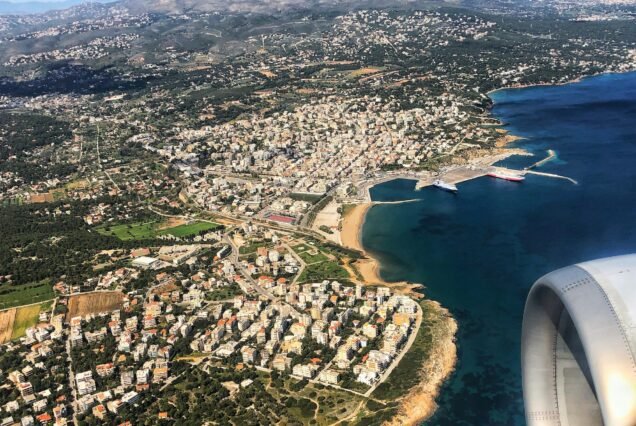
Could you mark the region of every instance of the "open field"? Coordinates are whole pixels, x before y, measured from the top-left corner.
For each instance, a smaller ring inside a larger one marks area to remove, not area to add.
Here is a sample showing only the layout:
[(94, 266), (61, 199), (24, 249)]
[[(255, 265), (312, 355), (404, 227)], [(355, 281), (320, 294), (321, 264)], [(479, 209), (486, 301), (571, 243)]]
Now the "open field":
[(210, 292), (206, 293), (206, 300), (216, 301), (221, 300), (226, 300), (242, 294), (240, 287), (235, 282), (229, 286), (217, 288)]
[(322, 262), (310, 264), (305, 268), (298, 280), (300, 283), (311, 282), (320, 282), (324, 280), (348, 280), (350, 277), (349, 273), (336, 261), (329, 261), (331, 260)]
[(289, 197), (295, 200), (305, 201), (313, 204), (319, 201), (322, 197), (322, 195), (315, 194), (299, 193), (291, 193)]
[[(371, 413), (366, 408), (367, 398), (319, 384), (308, 383), (299, 389), (300, 381), (294, 378), (289, 378), (282, 380), (271, 380), (269, 375), (263, 374), (262, 379), (266, 386), (269, 384), (268, 391), (275, 399), (282, 400), (291, 394), (293, 399), (286, 404), (294, 420), (305, 425), (316, 425), (323, 426), (337, 424), (339, 420), (350, 419), (353, 425), (357, 417)], [(385, 409), (382, 405), (378, 404), (380, 408)]]
[(0, 286), (0, 309), (3, 309), (40, 302), (53, 299), (55, 296), (54, 291), (47, 280), (41, 282), (19, 286), (3, 285)]
[(44, 303), (8, 309), (0, 312), (0, 344), (4, 343), (8, 341), (17, 339), (25, 335), (26, 329), (35, 325), (38, 323), (40, 312), (50, 310), (51, 306), (51, 301)]
[(339, 203), (335, 201), (331, 201), (321, 210), (317, 213), (315, 219), (312, 224), (312, 229), (321, 234), (326, 238), (331, 241), (338, 244), (340, 243), (340, 233), (339, 226), (341, 218), (341, 215), (339, 211), (340, 207)]
[(171, 228), (186, 224), (189, 222), (183, 218), (177, 217), (170, 217), (165, 219), (158, 228), (158, 229), (162, 230)]
[(123, 305), (123, 301), (124, 295), (120, 292), (95, 292), (77, 295), (69, 297), (68, 304), (67, 320), (76, 316), (84, 316), (90, 314), (110, 311), (118, 309)]
[(377, 73), (383, 70), (383, 68), (377, 67), (364, 67), (366, 68), (362, 68), (349, 72), (349, 76), (350, 78), (354, 78), (363, 76)]
[(118, 238), (123, 241), (141, 239), (148, 239), (153, 237), (156, 235), (155, 230), (155, 222), (150, 222), (148, 223), (144, 223), (124, 224), (97, 228), (98, 232), (104, 235), (116, 236)]
[(292, 243), (292, 248), (302, 259), (306, 263), (306, 267), (298, 278), (298, 282), (302, 283), (309, 282), (319, 282), (323, 280), (351, 280), (355, 278), (355, 274), (351, 274), (347, 269), (347, 264), (354, 259), (358, 259), (359, 255), (357, 252), (328, 242), (326, 243), (313, 239), (299, 239), (296, 244)]
[(13, 329), (16, 313), (16, 308), (11, 309), (0, 312), (0, 345), (10, 340), (12, 335)]
[(163, 230), (159, 233), (161, 235), (166, 234), (170, 234), (176, 237), (184, 237), (193, 236), (198, 234), (203, 231), (213, 230), (219, 227), (219, 225), (213, 223), (205, 222), (195, 222), (191, 224), (186, 224), (171, 228)]
[(31, 327), (37, 324), (39, 319), (39, 315), (42, 310), (44, 303), (39, 305), (32, 305), (18, 308), (16, 313), (11, 336), (11, 340), (24, 336), (27, 328)]
[(31, 203), (48, 203), (54, 201), (54, 197), (52, 193), (50, 192), (46, 192), (48, 193), (44, 193), (32, 194), (30, 199)]
[(272, 248), (272, 244), (268, 244), (264, 242), (254, 242), (239, 246), (239, 254), (242, 255), (246, 255), (251, 254), (256, 252), (259, 247), (263, 246), (269, 249), (270, 249)]
[(65, 186), (66, 189), (71, 190), (84, 189), (90, 187), (90, 182), (87, 181), (89, 180), (84, 179), (80, 179), (67, 183)]
[(218, 228), (220, 225), (208, 222), (195, 222), (188, 224), (181, 224), (177, 226), (169, 227), (170, 223), (158, 222), (146, 222), (142, 223), (123, 224), (108, 226), (101, 226), (96, 228), (97, 232), (106, 235), (115, 236), (123, 241), (136, 240), (151, 239), (161, 235), (172, 235), (176, 237), (185, 237), (194, 236), (200, 233), (200, 232)]
[(315, 248), (310, 248), (306, 246), (300, 245), (301, 246), (294, 247), (294, 251), (299, 255), (306, 264), (310, 264), (315, 263), (327, 261), (328, 257), (321, 252)]

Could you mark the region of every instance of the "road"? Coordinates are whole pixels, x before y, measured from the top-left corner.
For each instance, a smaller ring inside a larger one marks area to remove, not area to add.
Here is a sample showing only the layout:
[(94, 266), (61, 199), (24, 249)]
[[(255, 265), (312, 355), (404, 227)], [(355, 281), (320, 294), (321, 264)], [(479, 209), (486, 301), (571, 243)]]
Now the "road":
[(77, 395), (77, 391), (72, 360), (70, 339), (67, 335), (66, 346), (66, 350), (68, 358), (68, 365), (69, 371), (68, 378), (72, 393), (73, 420), (73, 424), (77, 425), (77, 414), (78, 410), (77, 403), (78, 400)]
[(226, 233), (222, 239), (232, 248), (229, 257), (234, 266), (243, 276), (250, 286), (245, 286), (245, 284), (239, 283), (239, 285), (244, 292), (248, 294), (250, 293), (257, 292), (271, 300), (278, 300), (275, 296), (258, 285), (249, 273), (244, 267), (240, 260), (239, 253), (240, 255), (239, 248), (234, 243), (232, 239)]
[[(368, 398), (374, 392), (376, 388), (386, 380), (397, 366), (413, 344), (421, 326), (423, 314), (421, 306), (417, 303), (417, 314), (415, 326), (412, 330), (406, 343), (398, 355), (376, 383), (365, 393), (358, 392), (335, 385), (331, 385), (314, 379), (308, 381), (338, 389)], [(256, 292), (272, 301), (281, 302), (281, 300), (270, 292), (258, 285), (241, 263), (239, 253), (239, 249), (235, 244), (226, 231), (221, 240), (225, 242), (231, 247), (231, 252), (229, 256), (232, 263), (245, 279), (246, 283), (239, 283), (242, 290), (247, 294)], [(155, 213), (163, 216), (183, 218), (189, 220), (206, 220), (183, 215), (169, 215), (161, 213), (155, 210), (150, 205), (149, 209)], [(317, 237), (314, 232), (301, 229), (285, 229), (284, 232), (294, 232), (313, 237)], [(302, 271), (306, 265), (304, 261), (285, 243), (284, 245), (300, 262)], [(278, 227), (268, 224), (260, 223), (264, 226), (271, 229), (277, 229)], [(292, 311), (299, 315), (300, 314), (295, 307), (282, 302), (291, 307)], [(294, 280), (294, 283), (300, 275), (300, 271)], [(257, 222), (252, 218), (252, 222)]]
[(307, 266), (304, 260), (286, 243), (282, 243), (283, 247), (287, 249), (290, 254), (298, 261), (300, 266), (298, 271), (291, 284), (293, 284), (297, 283), (297, 282)]
[(401, 351), (384, 373), (382, 374), (380, 378), (363, 396), (369, 397), (375, 390), (375, 389), (387, 379), (395, 368), (400, 362), (404, 356), (410, 349), (416, 338), (420, 328), (423, 318), (423, 312), (421, 306), (417, 302), (417, 313), (415, 326), (413, 328), (406, 343), (403, 347)]
[(254, 291), (274, 302), (278, 302), (290, 308), (291, 312), (290, 313), (292, 317), (297, 318), (301, 316), (301, 313), (292, 305), (291, 305), (260, 286), (257, 283), (243, 266), (239, 257), (239, 250), (230, 237), (226, 234), (224, 239), (230, 246), (232, 250), (230, 258), (235, 267), (244, 277), (249, 283), (250, 287), (244, 286), (239, 283), (243, 291), (248, 294)]

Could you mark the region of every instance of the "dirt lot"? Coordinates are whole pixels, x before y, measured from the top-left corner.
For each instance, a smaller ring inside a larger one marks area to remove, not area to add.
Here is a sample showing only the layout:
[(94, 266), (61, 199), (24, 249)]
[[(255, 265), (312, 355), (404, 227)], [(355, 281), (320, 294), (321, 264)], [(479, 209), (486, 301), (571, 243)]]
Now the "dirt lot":
[(76, 316), (84, 316), (88, 314), (95, 313), (106, 312), (118, 309), (123, 305), (123, 301), (124, 295), (120, 292), (94, 292), (69, 297), (68, 305), (67, 321)]
[(10, 340), (12, 335), (13, 329), (16, 313), (16, 309), (14, 308), (0, 312), (0, 344), (4, 343)]
[(167, 229), (179, 226), (187, 223), (186, 219), (180, 218), (172, 217), (170, 218), (169, 218), (158, 227), (159, 230)]
[(43, 203), (55, 201), (54, 200), (53, 194), (49, 192), (45, 193), (37, 194), (32, 194), (31, 198), (31, 202), (34, 203)]

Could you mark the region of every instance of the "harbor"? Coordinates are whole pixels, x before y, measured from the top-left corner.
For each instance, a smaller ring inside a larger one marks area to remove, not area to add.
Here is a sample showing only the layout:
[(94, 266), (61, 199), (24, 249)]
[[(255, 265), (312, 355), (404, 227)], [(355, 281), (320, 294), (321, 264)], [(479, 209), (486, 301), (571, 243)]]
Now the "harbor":
[(379, 176), (371, 177), (357, 182), (358, 196), (353, 201), (367, 203), (371, 202), (370, 188), (397, 179), (417, 180), (416, 189), (422, 189), (430, 186), (434, 186), (436, 181), (452, 186), (474, 179), (490, 175), (490, 176), (507, 180), (521, 182), (527, 174), (565, 180), (577, 186), (578, 181), (570, 177), (552, 173), (543, 172), (536, 170), (551, 161), (557, 159), (557, 152), (551, 149), (547, 150), (547, 156), (522, 169), (507, 168), (493, 165), (514, 155), (525, 156), (534, 155), (520, 149), (510, 149), (502, 153), (481, 158), (468, 164), (447, 167), (438, 172), (422, 171), (403, 171), (392, 173), (385, 173)]
[(595, 77), (573, 85), (503, 91), (496, 93), (493, 115), (526, 140), (517, 146), (535, 152), (535, 157), (518, 157), (494, 164), (526, 176), (524, 183), (506, 182), (495, 178), (466, 180), (494, 169), (493, 165), (445, 169), (437, 177), (449, 182), (462, 180), (457, 197), (439, 190), (414, 191), (414, 181), (399, 180), (379, 185), (371, 190), (373, 201), (421, 198), (422, 202), (375, 206), (367, 213), (361, 238), (365, 250), (376, 255), (380, 263), (381, 275), (386, 281), (423, 282), (426, 296), (441, 302), (458, 319), (458, 360), (455, 371), (440, 393), (437, 412), (425, 425), (474, 424), (526, 425), (521, 391), (520, 350), (521, 321), (528, 288), (544, 273), (584, 260), (633, 252), (636, 245), (636, 233), (630, 232), (636, 198), (631, 183), (636, 179), (634, 142), (636, 135), (632, 113), (636, 98), (636, 74)]
[(438, 174), (423, 177), (419, 179), (416, 185), (416, 189), (421, 189), (432, 185), (444, 190), (447, 190), (444, 185), (454, 186), (465, 181), (485, 176), (489, 176), (515, 182), (519, 182), (523, 181), (526, 175), (529, 174), (551, 178), (566, 180), (571, 183), (577, 185), (578, 181), (570, 177), (564, 176), (558, 174), (542, 172), (534, 170), (557, 158), (556, 151), (549, 149), (546, 157), (520, 170), (509, 168), (490, 165), (483, 166), (475, 165), (458, 166), (444, 170)]

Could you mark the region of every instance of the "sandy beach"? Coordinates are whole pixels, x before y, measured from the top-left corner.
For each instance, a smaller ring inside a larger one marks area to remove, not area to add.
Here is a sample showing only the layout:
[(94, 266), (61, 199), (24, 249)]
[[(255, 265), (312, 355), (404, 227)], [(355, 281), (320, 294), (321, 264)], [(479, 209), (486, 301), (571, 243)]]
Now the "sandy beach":
[[(401, 400), (398, 414), (387, 424), (396, 426), (416, 424), (430, 417), (435, 411), (437, 407), (435, 400), (439, 393), (440, 387), (453, 371), (457, 360), (457, 349), (455, 343), (455, 336), (457, 329), (457, 323), (447, 310), (438, 303), (433, 301), (425, 301), (434, 309), (432, 310), (438, 318), (437, 325), (434, 330), (434, 339), (435, 343), (429, 357), (419, 370), (421, 381)], [(350, 209), (342, 220), (341, 233), (341, 239), (344, 246), (358, 250), (364, 253), (366, 257), (355, 262), (355, 266), (362, 276), (365, 284), (382, 284), (390, 287), (395, 291), (417, 298), (424, 297), (422, 293), (414, 290), (422, 289), (422, 285), (403, 282), (389, 283), (382, 279), (379, 273), (380, 263), (365, 251), (361, 243), (361, 234), (367, 212), (372, 207), (373, 203), (362, 203)]]
[(343, 246), (357, 250), (363, 253), (365, 257), (356, 261), (349, 265), (358, 271), (362, 277), (361, 281), (352, 277), (352, 281), (362, 284), (369, 285), (378, 284), (392, 288), (395, 291), (402, 294), (407, 294), (416, 299), (422, 298), (423, 294), (416, 290), (420, 290), (424, 287), (420, 284), (405, 282), (388, 282), (381, 277), (380, 272), (380, 262), (363, 249), (361, 241), (361, 235), (365, 220), (366, 214), (373, 205), (373, 203), (362, 203), (355, 206), (348, 211), (342, 220), (340, 235)]
[(365, 203), (356, 205), (343, 217), (340, 235), (342, 243), (345, 247), (355, 249), (364, 253), (365, 258), (355, 262), (355, 268), (359, 271), (363, 278), (364, 283), (369, 284), (389, 284), (382, 279), (379, 273), (380, 266), (378, 261), (369, 255), (364, 249), (361, 242), (361, 235), (367, 213), (372, 206), (372, 203)]
[(341, 239), (344, 246), (364, 252), (361, 242), (361, 231), (363, 226), (367, 211), (371, 208), (372, 204), (370, 203), (364, 203), (362, 204), (358, 204), (349, 210), (342, 219), (341, 232)]

